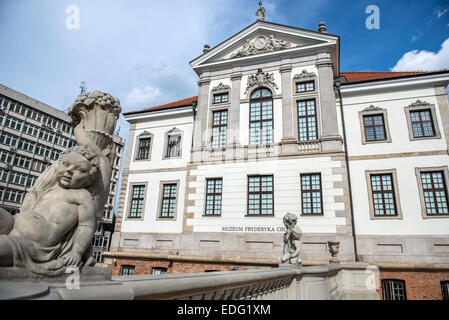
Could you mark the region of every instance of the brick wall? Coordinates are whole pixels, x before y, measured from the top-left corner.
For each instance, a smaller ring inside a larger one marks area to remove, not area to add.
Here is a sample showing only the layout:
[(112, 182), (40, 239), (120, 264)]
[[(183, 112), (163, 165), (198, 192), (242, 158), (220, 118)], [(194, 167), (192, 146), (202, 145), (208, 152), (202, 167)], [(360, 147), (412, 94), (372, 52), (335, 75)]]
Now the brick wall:
[[(392, 279), (403, 280), (405, 281), (406, 295), (408, 300), (441, 300), (442, 298), (441, 281), (445, 281), (449, 280), (449, 271), (404, 271), (380, 270), (380, 279)], [(382, 287), (377, 291), (383, 300), (382, 291)]]
[(135, 266), (134, 275), (152, 274), (152, 268), (167, 268), (167, 273), (198, 273), (208, 271), (219, 271), (242, 270), (246, 270), (249, 268), (246, 266), (226, 264), (215, 264), (195, 263), (173, 262), (162, 260), (151, 260), (129, 259), (116, 259), (116, 265), (111, 265), (112, 269), (112, 275), (120, 275), (121, 265), (130, 265)]

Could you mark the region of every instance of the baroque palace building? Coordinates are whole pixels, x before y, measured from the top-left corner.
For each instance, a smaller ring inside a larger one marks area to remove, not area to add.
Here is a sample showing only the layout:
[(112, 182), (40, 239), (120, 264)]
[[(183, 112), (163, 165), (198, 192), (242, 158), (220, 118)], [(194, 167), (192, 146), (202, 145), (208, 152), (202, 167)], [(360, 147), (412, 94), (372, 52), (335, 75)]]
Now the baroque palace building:
[(363, 262), (377, 266), (380, 271), (380, 293), (384, 299), (440, 299), (447, 295), (449, 276), (448, 146), (449, 142), (449, 110), (446, 88), (449, 82), (449, 71), (419, 72), (340, 72), (340, 37), (327, 32), (324, 23), (320, 23), (318, 32), (267, 22), (260, 16), (257, 21), (212, 49), (206, 45), (203, 54), (189, 63), (198, 76), (198, 96), (125, 114), (130, 129), (115, 229), (105, 261), (112, 266), (114, 275), (195, 272), (276, 267), (282, 254), (284, 228), (282, 218), (288, 212), (296, 214), (303, 233), (301, 257), (306, 265), (327, 264), (330, 257), (326, 241), (340, 241), (339, 259), (343, 262)]
[[(58, 159), (61, 153), (76, 144), (70, 118), (66, 113), (27, 96), (4, 85), (0, 85), (0, 206), (14, 215), (18, 213), (27, 191), (32, 187), (39, 176), (48, 166)], [(108, 250), (112, 231), (107, 231), (107, 226), (113, 224), (114, 212), (114, 207), (124, 146), (124, 139), (116, 135), (112, 138), (116, 147), (116, 155), (113, 166), (110, 191), (101, 222), (98, 226), (93, 242), (94, 256), (99, 263), (103, 260), (102, 253)]]

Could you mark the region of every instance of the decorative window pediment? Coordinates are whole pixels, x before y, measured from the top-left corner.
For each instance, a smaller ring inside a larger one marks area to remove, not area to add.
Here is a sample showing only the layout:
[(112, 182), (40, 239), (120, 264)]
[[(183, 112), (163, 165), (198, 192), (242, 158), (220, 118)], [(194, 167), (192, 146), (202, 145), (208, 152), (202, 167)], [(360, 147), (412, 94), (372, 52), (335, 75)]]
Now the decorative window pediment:
[(363, 112), (378, 111), (385, 110), (380, 107), (372, 105), (370, 105), (370, 106), (364, 109)]
[(279, 89), (277, 85), (274, 80), (274, 73), (264, 73), (260, 67), (255, 75), (251, 75), (248, 77), (246, 90), (245, 91), (245, 95), (252, 88), (259, 86), (267, 85), (272, 87), (276, 89)]
[(427, 106), (431, 106), (431, 104), (427, 102), (423, 101), (422, 102), (419, 98), (417, 101), (409, 105), (408, 107), (416, 107)]
[(154, 135), (152, 133), (148, 131), (145, 131), (141, 133), (137, 136), (139, 137), (150, 136)]
[(316, 74), (313, 72), (308, 72), (307, 70), (303, 69), (301, 73), (294, 75), (293, 79), (296, 80), (301, 80), (308, 79), (316, 77)]
[(231, 89), (232, 88), (228, 85), (224, 85), (221, 81), (218, 85), (212, 88), (212, 92), (218, 92), (227, 91)]

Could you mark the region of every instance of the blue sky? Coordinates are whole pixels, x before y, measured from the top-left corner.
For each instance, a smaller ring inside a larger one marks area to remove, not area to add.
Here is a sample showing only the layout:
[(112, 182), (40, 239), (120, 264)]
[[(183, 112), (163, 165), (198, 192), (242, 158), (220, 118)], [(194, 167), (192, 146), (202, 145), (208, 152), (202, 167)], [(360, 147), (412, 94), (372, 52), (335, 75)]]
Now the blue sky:
[[(60, 109), (67, 109), (79, 93), (79, 85), (82, 80), (87, 82), (88, 91), (99, 90), (109, 92), (121, 100), (124, 111), (136, 110), (192, 96), (197, 94), (196, 76), (187, 63), (201, 54), (204, 43), (215, 46), (255, 21), (259, 0), (179, 0), (175, 1), (129, 0), (0, 0), (0, 83)], [(449, 68), (449, 25), (449, 1), (393, 1), (265, 0), (264, 4), (268, 21), (317, 31), (319, 21), (326, 21), (328, 33), (341, 35), (341, 71), (426, 70)], [(367, 30), (365, 21), (369, 15), (364, 12), (368, 5), (376, 5), (380, 11), (380, 29)], [(75, 4), (80, 10), (80, 29), (66, 29), (66, 7)], [(127, 137), (128, 124), (122, 118), (119, 124), (122, 136)]]

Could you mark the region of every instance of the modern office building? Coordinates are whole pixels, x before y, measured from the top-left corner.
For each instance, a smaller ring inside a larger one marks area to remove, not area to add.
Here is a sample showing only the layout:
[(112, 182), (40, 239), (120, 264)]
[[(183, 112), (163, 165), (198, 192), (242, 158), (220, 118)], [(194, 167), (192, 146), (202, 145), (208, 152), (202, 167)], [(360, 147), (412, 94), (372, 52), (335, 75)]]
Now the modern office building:
[(133, 274), (195, 272), (273, 267), (279, 264), (282, 253), (284, 228), (282, 218), (288, 212), (296, 214), (303, 233), (301, 257), (306, 265), (326, 264), (330, 257), (326, 241), (340, 241), (339, 260), (345, 262), (363, 262), (378, 266), (380, 273), (379, 292), (384, 299), (440, 299), (448, 296), (449, 266), (448, 154), (449, 140), (449, 110), (446, 88), (449, 83), (449, 71), (419, 72), (341, 72), (340, 64), (340, 37), (329, 33), (323, 23), (314, 31), (267, 22), (260, 15), (256, 22), (213, 48), (205, 45), (203, 53), (189, 63), (199, 78), (197, 96), (164, 105), (126, 113), (125, 117), (131, 124), (115, 228), (106, 262), (112, 266), (114, 274)]
[[(66, 113), (27, 96), (3, 85), (0, 85), (0, 206), (14, 215), (18, 213), (25, 194), (48, 165), (57, 160), (62, 152), (76, 144), (70, 119)], [(94, 238), (94, 255), (97, 261), (102, 261), (102, 252), (108, 251), (111, 231), (105, 231), (105, 227), (113, 222), (114, 212), (114, 207), (120, 168), (124, 145), (124, 139), (115, 135), (113, 139), (116, 147), (116, 155), (113, 165), (113, 171), (109, 197), (104, 209), (104, 214)]]

